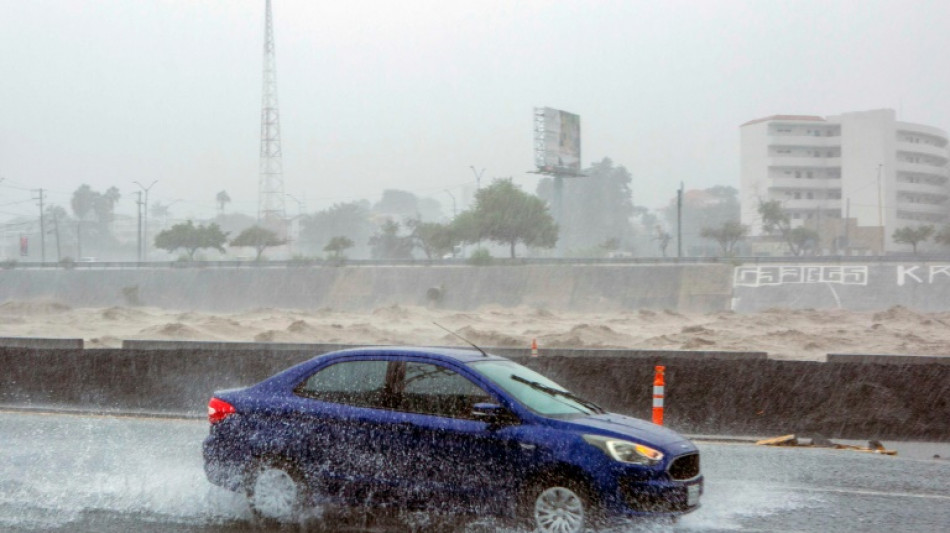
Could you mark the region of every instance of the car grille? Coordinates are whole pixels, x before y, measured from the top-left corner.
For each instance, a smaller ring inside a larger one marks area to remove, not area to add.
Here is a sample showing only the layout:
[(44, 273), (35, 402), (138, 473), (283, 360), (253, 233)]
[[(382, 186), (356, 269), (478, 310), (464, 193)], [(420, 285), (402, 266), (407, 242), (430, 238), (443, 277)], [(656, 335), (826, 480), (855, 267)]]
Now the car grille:
[(628, 481), (621, 484), (621, 493), (627, 506), (640, 512), (659, 513), (682, 512), (689, 510), (687, 488), (686, 486), (666, 487), (647, 486), (637, 482)]
[(700, 457), (698, 453), (678, 457), (673, 461), (668, 470), (671, 477), (676, 480), (684, 480), (691, 479), (699, 475), (700, 471)]

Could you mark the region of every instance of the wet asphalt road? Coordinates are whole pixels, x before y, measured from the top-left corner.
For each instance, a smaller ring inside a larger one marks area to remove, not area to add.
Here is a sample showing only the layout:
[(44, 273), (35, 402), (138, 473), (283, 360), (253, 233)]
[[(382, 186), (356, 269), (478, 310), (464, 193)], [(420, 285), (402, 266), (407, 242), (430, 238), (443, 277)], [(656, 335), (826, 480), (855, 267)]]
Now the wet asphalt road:
[[(203, 474), (199, 444), (207, 432), (207, 422), (195, 420), (128, 418), (0, 412), (0, 530), (18, 533), (31, 531), (162, 532), (174, 531), (210, 533), (254, 530), (243, 498), (207, 483)], [(701, 442), (706, 488), (702, 509), (683, 518), (672, 530), (677, 532), (760, 531), (810, 532), (942, 532), (950, 530), (950, 461), (929, 459), (932, 450), (950, 449), (950, 444), (909, 447), (911, 457), (891, 457), (836, 450), (767, 448), (744, 444)], [(407, 528), (384, 520), (370, 525), (351, 519), (348, 530), (403, 531)], [(640, 524), (626, 528), (637, 531), (671, 530), (667, 527)], [(885, 443), (901, 452), (901, 443)], [(417, 525), (430, 518), (416, 515)], [(494, 530), (496, 526), (487, 523), (481, 530)]]

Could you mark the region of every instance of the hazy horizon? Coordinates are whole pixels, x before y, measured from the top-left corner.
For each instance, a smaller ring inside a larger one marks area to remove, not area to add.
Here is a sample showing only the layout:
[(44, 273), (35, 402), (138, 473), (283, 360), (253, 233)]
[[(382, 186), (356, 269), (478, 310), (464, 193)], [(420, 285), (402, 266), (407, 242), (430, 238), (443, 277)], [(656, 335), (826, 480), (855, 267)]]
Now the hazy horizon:
[[(508, 175), (533, 194), (539, 178), (532, 171), (532, 109), (546, 105), (580, 114), (583, 166), (607, 157), (632, 171), (634, 203), (657, 208), (673, 197), (681, 180), (688, 189), (739, 184), (739, 124), (773, 114), (834, 115), (850, 111), (892, 107), (900, 120), (950, 129), (950, 101), (945, 92), (950, 73), (944, 53), (950, 5), (930, 2), (778, 1), (654, 2), (373, 2), (317, 3), (298, 0), (273, 1), (285, 192), (304, 202), (307, 213), (357, 198), (376, 201), (384, 189), (400, 189), (440, 201), (446, 214), (451, 212), (450, 192), (462, 203), (476, 182), (471, 166), (485, 170), (482, 183)], [(226, 189), (233, 201), (227, 209), (253, 214), (257, 208), (264, 0), (218, 2), (86, 0), (0, 1), (5, 16), (0, 21), (0, 69), (6, 82), (0, 85), (0, 217), (31, 216), (37, 211), (29, 189), (46, 188), (47, 202), (68, 207), (71, 193), (85, 182), (100, 192), (113, 185), (121, 190), (118, 213), (135, 213), (133, 181), (152, 183), (150, 203), (179, 201), (171, 208), (174, 218), (210, 216), (216, 212), (215, 193)], [(298, 214), (297, 201), (287, 198), (287, 214)]]

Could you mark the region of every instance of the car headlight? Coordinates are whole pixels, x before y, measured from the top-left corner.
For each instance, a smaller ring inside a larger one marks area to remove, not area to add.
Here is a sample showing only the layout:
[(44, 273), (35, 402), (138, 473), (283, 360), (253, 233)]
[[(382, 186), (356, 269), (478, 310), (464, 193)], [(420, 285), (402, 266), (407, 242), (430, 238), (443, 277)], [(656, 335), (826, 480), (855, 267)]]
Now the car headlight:
[(619, 439), (597, 435), (583, 435), (585, 441), (599, 448), (612, 458), (620, 462), (634, 464), (638, 464), (652, 466), (660, 463), (664, 456), (662, 452), (644, 445)]

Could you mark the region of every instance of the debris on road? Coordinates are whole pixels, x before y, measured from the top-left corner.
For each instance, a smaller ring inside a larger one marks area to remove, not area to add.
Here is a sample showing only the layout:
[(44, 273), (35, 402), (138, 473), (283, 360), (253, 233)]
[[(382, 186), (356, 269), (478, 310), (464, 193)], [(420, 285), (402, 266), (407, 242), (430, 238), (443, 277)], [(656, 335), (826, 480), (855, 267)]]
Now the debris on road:
[(861, 446), (835, 443), (823, 437), (818, 437), (805, 441), (800, 441), (795, 434), (785, 435), (756, 441), (756, 445), (773, 446), (798, 447), (823, 448), (827, 448), (856, 451), (868, 453), (896, 456), (897, 450), (888, 450), (880, 441), (874, 440), (870, 440), (867, 447)]

